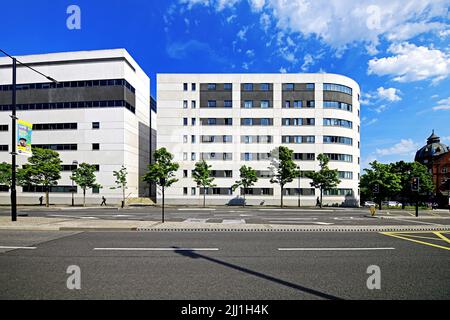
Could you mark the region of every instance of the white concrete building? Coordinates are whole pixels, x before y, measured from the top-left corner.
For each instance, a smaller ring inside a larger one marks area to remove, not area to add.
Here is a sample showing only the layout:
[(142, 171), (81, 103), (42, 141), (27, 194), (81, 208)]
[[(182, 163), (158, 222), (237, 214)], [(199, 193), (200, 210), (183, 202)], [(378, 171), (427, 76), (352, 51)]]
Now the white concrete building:
[[(17, 73), (17, 117), (33, 124), (32, 146), (48, 148), (58, 151), (63, 162), (62, 178), (56, 187), (51, 190), (50, 203), (71, 204), (71, 173), (73, 161), (98, 165), (97, 180), (103, 187), (98, 190), (88, 190), (86, 202), (100, 204), (102, 195), (106, 198), (108, 204), (117, 204), (121, 199), (121, 191), (109, 189), (114, 185), (113, 171), (119, 169), (123, 164), (128, 170), (128, 184), (127, 197), (138, 197), (149, 196), (149, 186), (141, 180), (150, 161), (150, 118), (155, 129), (156, 115), (150, 116), (150, 79), (125, 49), (117, 49), (32, 55), (16, 57), (21, 61), (57, 80), (56, 85), (40, 75), (18, 64)], [(0, 162), (11, 162), (11, 90), (12, 74), (10, 58), (0, 58), (0, 129)], [(18, 186), (18, 204), (32, 203), (36, 204), (43, 191), (41, 187), (25, 188)], [(9, 192), (3, 188), (0, 197), (0, 203), (10, 203)], [(82, 191), (79, 187), (74, 199), (77, 204), (81, 203)], [(28, 158), (24, 156), (17, 156), (18, 166), (24, 165)]]
[[(239, 177), (239, 169), (243, 164), (257, 169), (260, 179), (246, 197), (248, 204), (279, 205), (281, 192), (279, 186), (269, 182), (270, 151), (282, 144), (294, 150), (294, 158), (302, 171), (319, 170), (317, 154), (326, 153), (331, 160), (330, 167), (339, 170), (341, 182), (337, 189), (325, 192), (324, 203), (331, 205), (359, 205), (360, 144), (360, 87), (355, 81), (345, 76), (332, 74), (159, 74), (157, 78), (158, 130), (158, 148), (165, 147), (174, 155), (174, 160), (181, 165), (176, 177), (180, 180), (166, 191), (167, 203), (202, 204), (202, 190), (198, 189), (192, 178), (192, 171), (196, 162), (204, 158), (212, 167), (216, 187), (208, 189), (207, 204), (226, 204), (241, 203), (243, 190), (231, 191), (230, 187)], [(299, 183), (301, 191), (300, 197), (301, 205), (314, 205), (320, 192), (311, 188), (309, 179), (303, 177), (286, 186), (284, 202), (288, 205), (298, 205)]]

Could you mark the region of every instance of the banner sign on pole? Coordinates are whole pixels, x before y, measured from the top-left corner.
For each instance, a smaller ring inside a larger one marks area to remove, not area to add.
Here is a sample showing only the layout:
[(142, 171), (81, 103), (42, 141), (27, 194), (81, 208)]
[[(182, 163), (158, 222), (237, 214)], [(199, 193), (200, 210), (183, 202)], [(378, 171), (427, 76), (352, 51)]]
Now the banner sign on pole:
[(19, 119), (17, 123), (17, 151), (19, 155), (25, 155), (30, 156), (32, 155), (31, 144), (32, 128), (32, 124), (28, 122)]

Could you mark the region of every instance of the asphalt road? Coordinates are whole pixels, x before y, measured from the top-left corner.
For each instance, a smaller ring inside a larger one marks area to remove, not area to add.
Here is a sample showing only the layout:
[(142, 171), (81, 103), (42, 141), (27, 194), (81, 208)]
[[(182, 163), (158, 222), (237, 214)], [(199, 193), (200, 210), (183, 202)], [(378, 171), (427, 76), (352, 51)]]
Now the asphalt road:
[[(377, 233), (199, 233), (184, 232), (162, 233), (140, 232), (36, 232), (0, 231), (0, 270), (0, 299), (251, 299), (450, 299), (450, 251), (444, 247), (449, 247), (450, 234), (415, 233), (411, 235), (421, 243)], [(70, 290), (66, 288), (67, 268), (72, 265), (79, 266), (81, 271), (81, 290)], [(369, 276), (366, 269), (371, 265), (379, 266), (381, 273), (381, 289), (368, 290), (366, 283)], [(8, 247), (26, 247), (21, 249), (4, 248)]]
[[(426, 220), (415, 220), (411, 212), (399, 210), (391, 210), (389, 216), (397, 219), (375, 219), (368, 216), (370, 211), (366, 208), (355, 209), (351, 208), (339, 208), (335, 209), (329, 208), (317, 209), (299, 208), (289, 208), (281, 209), (277, 208), (233, 207), (219, 207), (215, 208), (165, 208), (165, 221), (192, 222), (255, 224), (330, 225), (450, 225), (450, 213), (446, 211), (435, 212), (429, 211), (420, 212), (421, 217), (426, 216)], [(155, 207), (135, 207), (123, 209), (113, 208), (73, 208), (69, 207), (59, 208), (30, 208), (19, 209), (19, 214), (26, 214), (32, 217), (50, 217), (84, 219), (131, 220), (146, 221), (161, 221), (161, 208)], [(0, 215), (10, 215), (9, 209), (4, 207), (0, 209)]]

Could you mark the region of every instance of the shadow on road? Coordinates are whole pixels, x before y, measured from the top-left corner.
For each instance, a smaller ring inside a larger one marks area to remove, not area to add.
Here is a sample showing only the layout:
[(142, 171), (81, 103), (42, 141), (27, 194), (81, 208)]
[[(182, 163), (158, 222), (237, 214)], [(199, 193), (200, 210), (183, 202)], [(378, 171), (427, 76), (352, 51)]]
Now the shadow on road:
[(175, 250), (180, 248), (179, 247), (173, 246), (175, 253), (191, 258), (196, 259), (200, 258), (226, 267), (258, 277), (281, 285), (319, 297), (324, 299), (335, 300), (344, 300), (344, 299), (303, 286), (290, 282), (265, 274), (237, 265), (217, 259), (200, 254), (192, 250)]

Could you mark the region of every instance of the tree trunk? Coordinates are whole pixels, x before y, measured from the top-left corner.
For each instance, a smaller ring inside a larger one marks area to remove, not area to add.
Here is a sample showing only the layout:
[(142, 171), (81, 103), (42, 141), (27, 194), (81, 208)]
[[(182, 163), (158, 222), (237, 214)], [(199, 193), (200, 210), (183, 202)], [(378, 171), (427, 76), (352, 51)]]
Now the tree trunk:
[(206, 188), (204, 187), (203, 202), (203, 208), (205, 208), (206, 202)]
[(123, 197), (122, 206), (120, 207), (124, 208), (125, 202), (125, 187), (126, 186), (122, 185), (123, 193)]
[(83, 207), (85, 207), (85, 202), (86, 188), (83, 188)]
[(321, 187), (320, 192), (320, 206), (318, 207), (322, 208), (323, 194), (323, 190)]
[(162, 223), (164, 223), (164, 208), (165, 192), (164, 194), (165, 190), (164, 185), (162, 188)]
[(243, 197), (244, 201), (243, 203), (243, 207), (245, 207), (246, 203), (246, 190), (247, 190), (244, 186), (244, 193)]
[(45, 191), (46, 199), (46, 207), (49, 207), (49, 187), (46, 187), (46, 193)]
[(281, 207), (282, 209), (284, 204), (283, 203), (283, 186), (281, 186)]
[(379, 201), (379, 210), (382, 210), (382, 199), (380, 196)]

